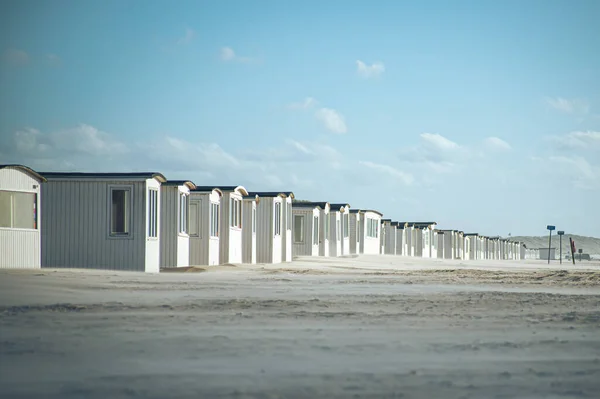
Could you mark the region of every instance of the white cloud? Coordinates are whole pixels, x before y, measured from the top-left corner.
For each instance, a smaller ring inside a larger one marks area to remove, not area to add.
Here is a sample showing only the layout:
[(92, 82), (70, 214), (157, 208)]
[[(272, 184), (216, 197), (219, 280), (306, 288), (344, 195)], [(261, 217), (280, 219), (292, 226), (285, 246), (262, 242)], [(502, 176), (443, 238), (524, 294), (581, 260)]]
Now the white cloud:
[(194, 30), (190, 28), (186, 28), (185, 30), (185, 34), (181, 37), (178, 39), (177, 43), (180, 45), (185, 45), (191, 43), (191, 42), (195, 37), (195, 32)]
[(460, 148), (458, 144), (438, 134), (422, 133), (420, 136), (427, 144), (437, 149), (445, 151), (450, 150), (454, 150)]
[(391, 166), (387, 165), (379, 164), (368, 161), (359, 161), (359, 164), (376, 171), (382, 173), (384, 173), (394, 178), (399, 180), (403, 183), (407, 185), (411, 185), (414, 181), (414, 177), (410, 174), (397, 169)]
[(565, 113), (583, 115), (588, 113), (590, 109), (590, 105), (586, 100), (580, 99), (567, 99), (560, 97), (551, 98), (546, 96), (545, 100), (548, 105), (555, 109)]
[(220, 53), (221, 59), (225, 61), (229, 61), (235, 59), (235, 54), (234, 50), (229, 47), (222, 47)]
[(305, 154), (310, 155), (314, 155), (314, 152), (312, 151), (303, 144), (294, 140), (290, 139), (288, 141), (289, 145), (290, 144), (294, 147), (299, 151)]
[(307, 109), (311, 108), (317, 104), (317, 102), (314, 98), (310, 97), (307, 97), (303, 100), (305, 101), (293, 103), (288, 106), (288, 108), (293, 109)]
[(559, 149), (570, 150), (574, 149), (587, 150), (591, 150), (600, 149), (600, 132), (592, 131), (575, 131), (562, 136), (552, 136), (548, 138), (557, 145)]
[(500, 150), (509, 150), (512, 148), (509, 143), (497, 137), (489, 137), (485, 139), (485, 144), (490, 148)]
[(220, 57), (222, 61), (229, 62), (252, 63), (258, 62), (255, 58), (244, 56), (240, 56), (236, 54), (234, 50), (230, 47), (222, 47), (220, 50)]
[(21, 66), (29, 63), (30, 59), (28, 53), (22, 50), (16, 49), (8, 49), (4, 51), (2, 56), (2, 60), (7, 63), (12, 65)]
[(344, 116), (337, 112), (336, 110), (328, 108), (321, 108), (315, 112), (316, 118), (321, 121), (326, 128), (333, 133), (342, 134), (347, 132), (347, 128)]
[(362, 76), (366, 78), (376, 77), (384, 73), (385, 67), (383, 63), (379, 62), (374, 63), (370, 65), (368, 65), (364, 62), (360, 60), (356, 60), (357, 68), (357, 72)]

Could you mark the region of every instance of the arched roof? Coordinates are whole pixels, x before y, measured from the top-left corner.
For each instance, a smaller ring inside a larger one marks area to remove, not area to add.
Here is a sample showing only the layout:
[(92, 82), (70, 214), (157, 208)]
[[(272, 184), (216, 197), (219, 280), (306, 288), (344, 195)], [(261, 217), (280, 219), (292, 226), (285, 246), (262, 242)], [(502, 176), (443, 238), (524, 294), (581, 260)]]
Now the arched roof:
[(28, 167), (23, 165), (15, 164), (7, 164), (5, 165), (0, 165), (0, 169), (14, 169), (19, 170), (24, 173), (32, 177), (41, 182), (43, 182), (47, 181), (47, 179), (39, 173)]
[(47, 179), (51, 178), (58, 179), (84, 179), (88, 178), (95, 179), (109, 179), (113, 178), (126, 179), (155, 179), (161, 183), (167, 182), (166, 178), (163, 174), (156, 172), (110, 172), (106, 173), (98, 172), (38, 172)]
[(169, 186), (185, 186), (189, 188), (191, 190), (195, 190), (196, 186), (192, 181), (186, 180), (168, 180), (168, 181), (162, 184), (162, 185)]

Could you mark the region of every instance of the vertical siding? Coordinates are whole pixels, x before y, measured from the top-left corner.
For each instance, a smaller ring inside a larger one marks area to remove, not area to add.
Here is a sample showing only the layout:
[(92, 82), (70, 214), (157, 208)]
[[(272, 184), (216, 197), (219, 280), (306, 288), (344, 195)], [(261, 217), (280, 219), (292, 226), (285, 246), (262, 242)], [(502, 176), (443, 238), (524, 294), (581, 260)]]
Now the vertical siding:
[(245, 199), (243, 202), (243, 220), (242, 243), (242, 263), (255, 264), (257, 260), (257, 256), (256, 235), (252, 228), (252, 221), (253, 209), (256, 209), (256, 201), (253, 199)]
[[(293, 249), (293, 256), (318, 256), (318, 244), (313, 247), (313, 220), (314, 216), (319, 216), (319, 210), (316, 208), (313, 209), (309, 208), (293, 208), (292, 225), (293, 225), (292, 236), (293, 236), (295, 230), (296, 216), (303, 216), (304, 240), (303, 242), (296, 242), (296, 237), (292, 237)], [(314, 250), (316, 247), (316, 254)]]
[(0, 228), (0, 268), (41, 268), (41, 235), (40, 231), (42, 224), (42, 216), (40, 188), (40, 182), (22, 171), (11, 167), (0, 169), (0, 190), (34, 193), (38, 193), (38, 201), (36, 205), (38, 225), (36, 229), (22, 229)]
[(357, 219), (358, 213), (350, 213), (349, 216), (349, 254), (358, 254), (357, 247)]
[(404, 229), (398, 228), (396, 230), (396, 255), (404, 255)]
[[(319, 232), (319, 256), (323, 256), (328, 257), (329, 255), (329, 237), (325, 233), (325, 223), (326, 218), (329, 218), (329, 209), (325, 210), (320, 210), (319, 219), (319, 225), (320, 223)], [(331, 234), (331, 225), (329, 228)]]
[(178, 190), (176, 186), (162, 186), (160, 190), (161, 203), (160, 212), (161, 225), (160, 232), (160, 268), (170, 268), (177, 267), (177, 249), (178, 227)]
[(396, 255), (396, 227), (386, 222), (385, 227), (385, 241), (384, 246), (385, 250), (385, 254), (392, 255)]
[[(283, 202), (281, 197), (267, 197), (261, 199), (257, 207), (257, 239), (256, 243), (257, 253), (257, 263), (280, 263), (282, 260), (282, 234), (275, 236), (275, 208), (274, 204)], [(281, 209), (284, 209), (282, 205)]]
[[(145, 229), (146, 209), (146, 182), (114, 180), (109, 181), (87, 180), (56, 180), (42, 183), (42, 228), (41, 232), (42, 254), (42, 267), (73, 268), (92, 268), (116, 270), (145, 271), (146, 233)], [(124, 238), (114, 238), (109, 236), (109, 197), (111, 185), (132, 187), (130, 237)]]
[(40, 234), (38, 230), (16, 229), (10, 229), (0, 228), (0, 268), (17, 268), (21, 269), (28, 268), (40, 268)]

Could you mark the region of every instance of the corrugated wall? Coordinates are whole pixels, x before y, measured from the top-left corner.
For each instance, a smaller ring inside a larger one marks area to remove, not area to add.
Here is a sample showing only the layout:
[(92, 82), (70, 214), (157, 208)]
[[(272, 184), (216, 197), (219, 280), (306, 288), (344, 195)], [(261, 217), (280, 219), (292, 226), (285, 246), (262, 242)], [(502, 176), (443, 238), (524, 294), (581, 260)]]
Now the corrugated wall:
[(34, 193), (38, 193), (37, 211), (38, 229), (22, 229), (0, 228), (0, 268), (41, 268), (41, 235), (40, 230), (42, 223), (41, 219), (43, 212), (41, 208), (40, 182), (19, 170), (11, 168), (0, 169), (0, 190)]
[[(210, 237), (211, 215), (211, 203), (220, 204), (221, 196), (217, 193), (208, 193), (190, 192), (190, 203), (194, 202), (198, 203), (200, 207), (199, 224), (199, 234), (197, 237), (191, 236), (189, 245), (190, 249), (190, 265), (219, 265), (220, 251), (219, 245), (220, 237)], [(222, 223), (219, 226), (219, 236), (223, 228)]]
[[(42, 254), (42, 267), (71, 268), (89, 268), (115, 270), (145, 271), (145, 249), (146, 233), (145, 229), (146, 209), (146, 181), (51, 181), (42, 184), (42, 228), (41, 232)], [(131, 233), (129, 238), (114, 238), (109, 236), (109, 198), (111, 185), (118, 186), (128, 186), (132, 187)]]
[(243, 220), (242, 243), (242, 263), (255, 264), (257, 260), (256, 247), (256, 235), (253, 231), (252, 227), (253, 211), (256, 207), (256, 200), (243, 200)]
[(273, 255), (274, 219), (274, 198), (268, 197), (270, 198), (262, 198), (257, 206), (257, 234), (256, 241), (257, 263), (273, 263)]
[(358, 213), (350, 213), (349, 216), (349, 254), (358, 254), (357, 247), (357, 219)]
[(398, 228), (396, 230), (396, 254), (399, 255), (403, 255), (404, 253), (404, 242), (403, 238), (404, 234), (404, 229)]
[(162, 186), (160, 189), (161, 202), (160, 213), (161, 222), (160, 233), (160, 268), (172, 268), (177, 267), (177, 247), (178, 225), (178, 188), (175, 186)]
[[(331, 211), (329, 215), (330, 223), (329, 249), (329, 256), (336, 257), (341, 255), (341, 239), (340, 235), (342, 227), (341, 224), (340, 211)], [(339, 223), (339, 231), (338, 231), (338, 221)]]
[(296, 216), (303, 216), (302, 222), (304, 230), (304, 242), (297, 242), (297, 237), (292, 237), (293, 247), (293, 256), (318, 256), (318, 245), (316, 246), (317, 250), (316, 255), (313, 251), (313, 220), (314, 216), (318, 216), (318, 210), (307, 208), (293, 208), (293, 226), (292, 235), (294, 235), (295, 230)]
[(396, 227), (389, 224), (386, 224), (385, 245), (385, 253), (391, 255), (396, 255)]

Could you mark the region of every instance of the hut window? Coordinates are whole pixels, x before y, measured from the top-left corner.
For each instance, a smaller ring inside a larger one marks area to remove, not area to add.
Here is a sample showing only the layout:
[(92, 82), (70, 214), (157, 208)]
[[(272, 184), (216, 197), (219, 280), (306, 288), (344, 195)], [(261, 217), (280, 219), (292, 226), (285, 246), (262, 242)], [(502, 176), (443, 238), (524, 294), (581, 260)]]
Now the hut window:
[(195, 201), (190, 201), (189, 206), (189, 235), (193, 237), (200, 237), (201, 216), (202, 200), (193, 200)]
[(360, 226), (361, 222), (358, 215), (357, 214), (356, 231), (357, 242), (360, 242), (361, 235), (360, 230)]
[(277, 202), (274, 207), (275, 211), (274, 220), (275, 225), (274, 226), (274, 235), (276, 236), (281, 235), (281, 203)]
[(328, 214), (325, 215), (324, 226), (325, 224), (324, 233), (324, 239), (329, 239), (330, 222), (330, 218)]
[(186, 234), (188, 233), (188, 195), (181, 193), (179, 196), (179, 233)]
[(304, 215), (295, 215), (294, 218), (294, 242), (297, 243), (304, 243), (305, 238), (304, 237)]
[(253, 208), (252, 211), (252, 232), (255, 233), (256, 233), (256, 208)]
[(318, 216), (314, 216), (313, 219), (313, 245), (318, 245), (319, 243), (319, 218)]
[(239, 199), (231, 198), (230, 205), (231, 203), (230, 216), (231, 216), (230, 221), (230, 226), (233, 227), (241, 228), (242, 226), (241, 215), (241, 202)]
[(340, 220), (336, 220), (336, 239), (339, 240), (341, 235), (341, 233)]
[(210, 220), (211, 223), (210, 228), (210, 236), (213, 237), (218, 237), (219, 235), (219, 209), (220, 205), (217, 203), (211, 203), (211, 207)]
[(378, 230), (379, 232), (379, 223), (376, 219), (368, 218), (366, 219), (367, 223), (367, 237), (375, 238), (379, 237)]
[(158, 236), (157, 226), (158, 210), (158, 190), (153, 189), (149, 190), (148, 209), (148, 237), (155, 238)]
[(37, 194), (33, 193), (6, 191), (0, 191), (0, 227), (10, 228), (33, 229), (37, 229)]
[(287, 215), (286, 226), (287, 230), (291, 231), (292, 229), (291, 220), (292, 222), (292, 205), (291, 203), (287, 203), (286, 207), (287, 211), (286, 213)]
[(128, 236), (130, 233), (131, 198), (131, 188), (111, 187), (111, 219), (110, 234), (116, 236)]

